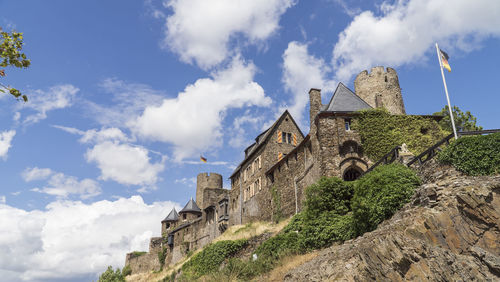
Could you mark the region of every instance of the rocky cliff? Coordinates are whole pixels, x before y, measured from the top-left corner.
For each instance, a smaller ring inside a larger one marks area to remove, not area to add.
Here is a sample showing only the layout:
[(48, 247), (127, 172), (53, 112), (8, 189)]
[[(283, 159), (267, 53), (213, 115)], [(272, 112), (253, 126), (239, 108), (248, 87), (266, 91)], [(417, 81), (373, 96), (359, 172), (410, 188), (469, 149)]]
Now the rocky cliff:
[(440, 166), (433, 161), (421, 168), (419, 172), (424, 182), (417, 190), (411, 202), (390, 219), (382, 223), (377, 229), (358, 238), (323, 250), (317, 257), (292, 270), (285, 275), (285, 281), (316, 281), (335, 280), (350, 281), (385, 280), (400, 281), (405, 280), (430, 281), (500, 281), (500, 176), (484, 177), (472, 177), (466, 176), (447, 166)]

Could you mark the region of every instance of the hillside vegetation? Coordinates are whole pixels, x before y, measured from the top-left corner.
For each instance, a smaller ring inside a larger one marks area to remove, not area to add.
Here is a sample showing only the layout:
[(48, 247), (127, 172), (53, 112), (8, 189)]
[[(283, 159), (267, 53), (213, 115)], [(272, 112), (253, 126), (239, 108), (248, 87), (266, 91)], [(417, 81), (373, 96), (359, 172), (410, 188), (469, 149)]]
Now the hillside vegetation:
[(448, 146), (439, 154), (438, 158), (441, 163), (453, 165), (458, 170), (469, 175), (489, 175), (498, 174), (500, 171), (500, 133), (481, 136), (465, 136), (460, 138)]
[(262, 274), (267, 273), (280, 264), (285, 257), (293, 255), (305, 254), (311, 251), (329, 246), (335, 242), (340, 242), (351, 239), (376, 228), (379, 223), (392, 216), (395, 211), (403, 206), (411, 197), (415, 188), (420, 184), (420, 180), (413, 171), (402, 165), (392, 164), (379, 167), (356, 182), (345, 182), (338, 178), (323, 178), (306, 189), (306, 201), (302, 212), (294, 216), (281, 232), (267, 240), (257, 247), (253, 256), (249, 259), (233, 257), (236, 252), (245, 245), (246, 240), (232, 241), (220, 241), (210, 245), (201, 252), (197, 253), (183, 266), (180, 276), (175, 277), (176, 273), (164, 278), (164, 282), (173, 279), (181, 281), (192, 281), (201, 277), (205, 280), (250, 280)]

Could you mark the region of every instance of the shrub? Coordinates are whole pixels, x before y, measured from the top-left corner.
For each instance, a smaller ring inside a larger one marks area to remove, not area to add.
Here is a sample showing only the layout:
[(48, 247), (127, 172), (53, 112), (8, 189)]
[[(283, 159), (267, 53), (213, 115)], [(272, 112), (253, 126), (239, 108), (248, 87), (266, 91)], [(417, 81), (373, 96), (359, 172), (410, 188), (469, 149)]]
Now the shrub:
[(417, 155), (443, 138), (447, 136), (449, 132), (443, 131), (437, 122), (433, 119), (419, 116), (405, 115), (391, 115), (386, 109), (371, 109), (359, 111), (359, 116), (353, 120), (353, 128), (359, 132), (364, 151), (368, 157), (375, 161), (378, 160), (396, 146), (406, 143), (411, 152)]
[(453, 165), (459, 170), (470, 175), (490, 175), (500, 173), (500, 133), (496, 133), (494, 134), (479, 136), (468, 136), (462, 137), (448, 146), (439, 154), (438, 159), (440, 162)]
[(247, 245), (247, 240), (245, 239), (232, 241), (230, 240), (225, 241), (221, 241), (214, 243), (210, 244), (202, 251), (193, 256), (191, 259), (182, 266), (183, 275), (190, 278), (194, 279), (206, 274), (217, 271), (219, 268), (222, 262), (233, 255)]
[(350, 211), (350, 201), (354, 193), (352, 183), (343, 181), (336, 177), (327, 178), (323, 176), (317, 183), (313, 184), (306, 189), (306, 199), (304, 205), (305, 216), (309, 219), (315, 217), (319, 214), (325, 212), (333, 212), (338, 215), (343, 215)]
[(126, 265), (122, 270), (122, 274), (124, 277), (132, 274), (132, 271), (130, 265)]
[(125, 279), (119, 268), (117, 268), (115, 272), (112, 267), (113, 266), (108, 266), (107, 270), (99, 276), (99, 282), (125, 282)]
[(389, 218), (409, 200), (413, 194), (415, 188), (420, 184), (420, 180), (416, 174), (410, 169), (403, 165), (397, 164), (391, 164), (378, 167), (358, 180), (355, 186), (355, 191), (352, 201), (353, 217), (357, 234), (360, 235), (368, 231), (374, 230), (378, 224), (384, 220)]

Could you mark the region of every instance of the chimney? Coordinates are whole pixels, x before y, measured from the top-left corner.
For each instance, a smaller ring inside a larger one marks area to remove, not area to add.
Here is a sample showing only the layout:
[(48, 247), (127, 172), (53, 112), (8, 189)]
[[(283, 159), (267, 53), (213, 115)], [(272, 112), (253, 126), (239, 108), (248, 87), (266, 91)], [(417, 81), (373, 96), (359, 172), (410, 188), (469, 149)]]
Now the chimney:
[(321, 90), (319, 89), (311, 88), (309, 92), (310, 108), (310, 127), (312, 128), (313, 123), (316, 116), (321, 109), (322, 104), (321, 101)]

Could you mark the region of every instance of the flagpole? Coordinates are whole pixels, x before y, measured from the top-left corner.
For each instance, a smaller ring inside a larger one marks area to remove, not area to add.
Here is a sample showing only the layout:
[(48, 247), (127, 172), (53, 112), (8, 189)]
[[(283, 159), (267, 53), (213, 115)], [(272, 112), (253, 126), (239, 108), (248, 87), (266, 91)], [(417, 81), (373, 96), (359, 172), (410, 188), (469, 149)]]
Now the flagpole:
[(454, 135), (455, 139), (458, 139), (454, 121), (454, 117), (453, 117), (451, 105), (448, 92), (444, 74), (442, 62), (441, 57), (440, 50), (438, 46), (438, 43), (436, 43), (437, 56), (438, 56), (441, 72), (444, 86), (449, 110), (450, 117), (452, 125)]

